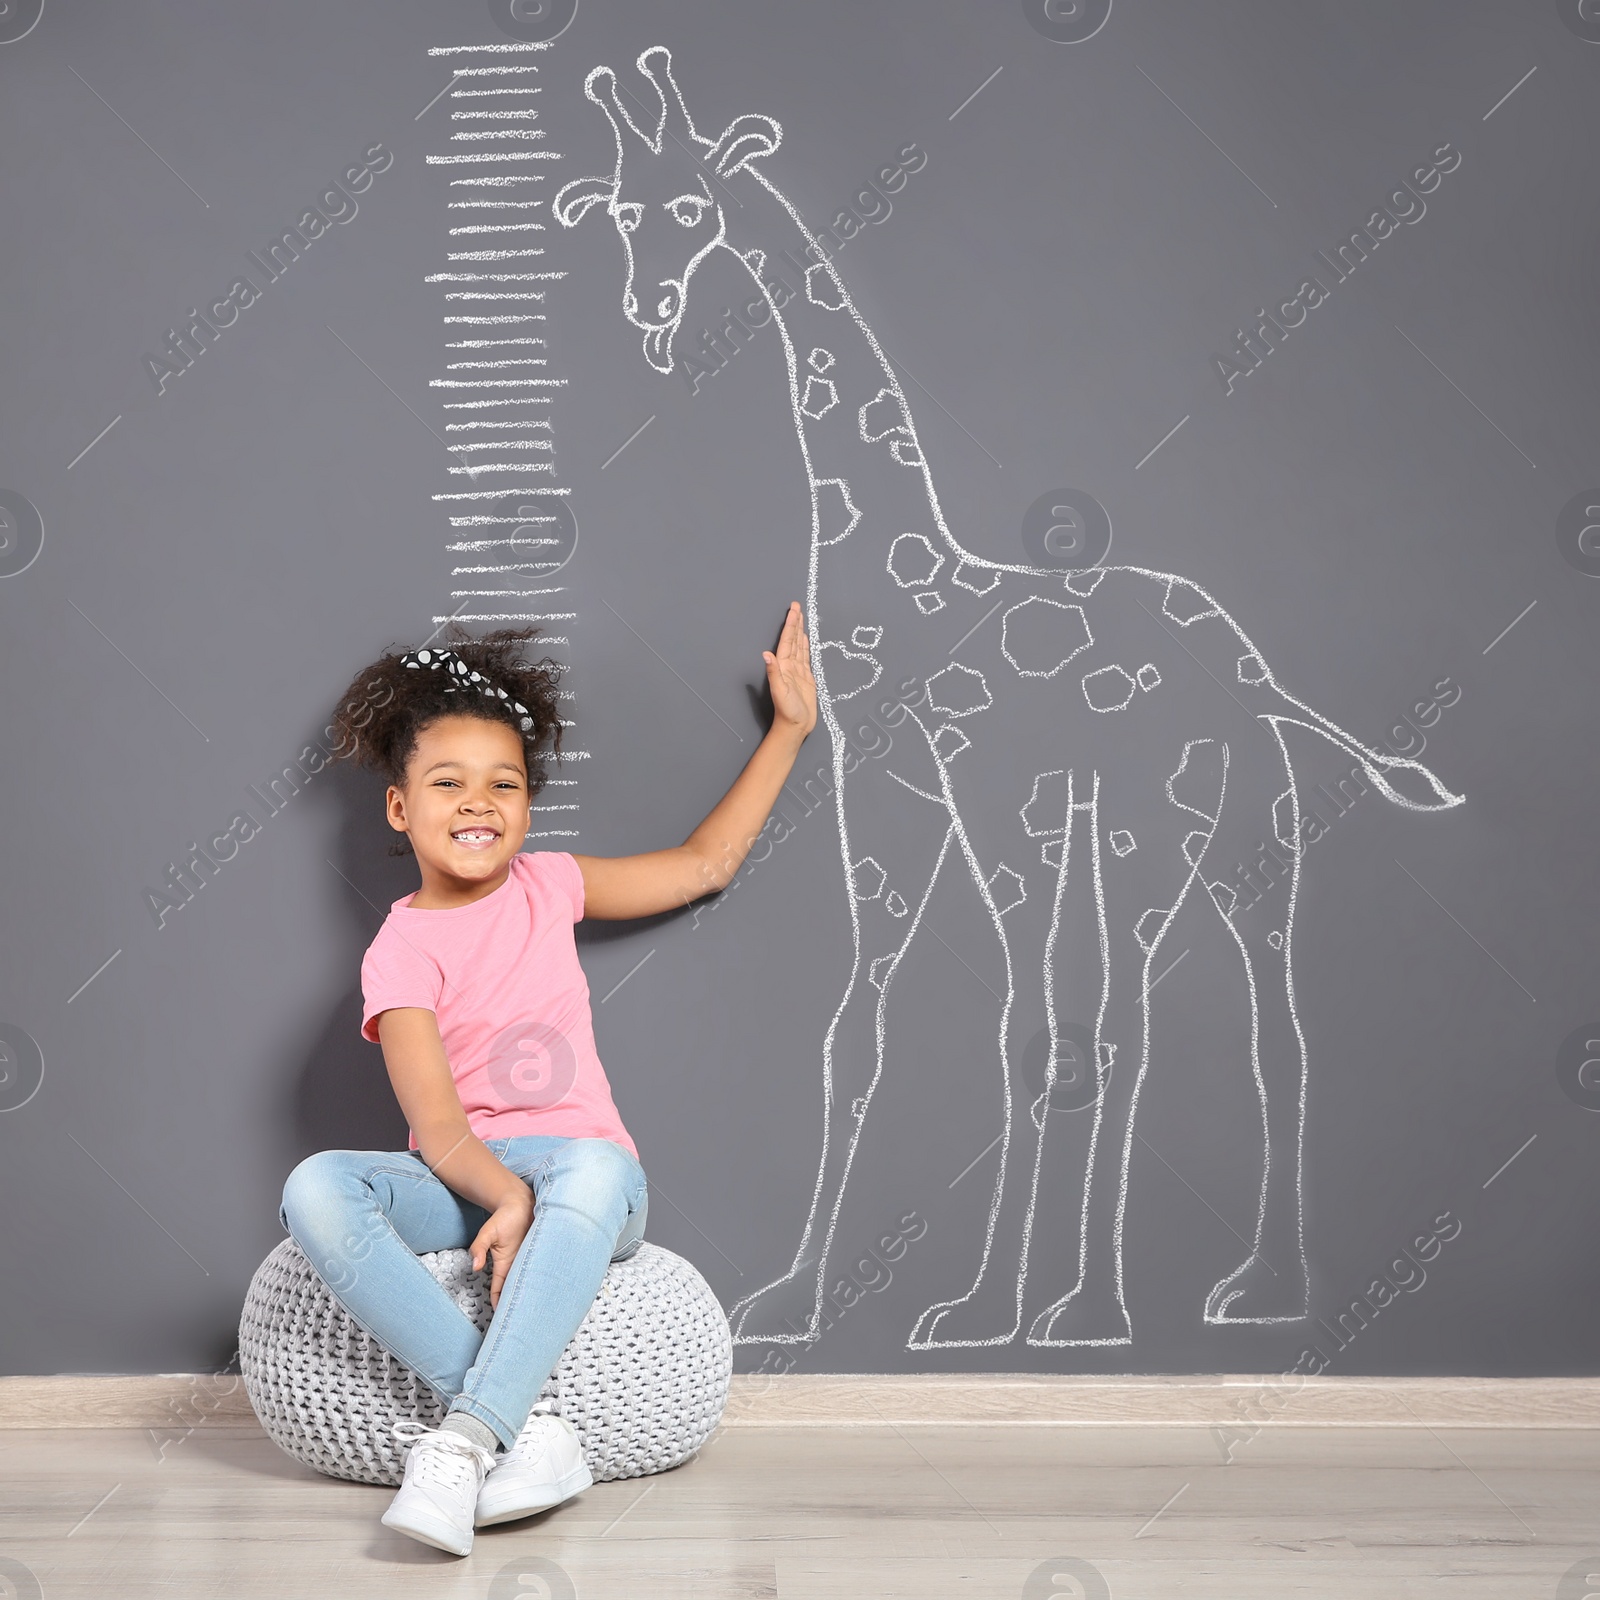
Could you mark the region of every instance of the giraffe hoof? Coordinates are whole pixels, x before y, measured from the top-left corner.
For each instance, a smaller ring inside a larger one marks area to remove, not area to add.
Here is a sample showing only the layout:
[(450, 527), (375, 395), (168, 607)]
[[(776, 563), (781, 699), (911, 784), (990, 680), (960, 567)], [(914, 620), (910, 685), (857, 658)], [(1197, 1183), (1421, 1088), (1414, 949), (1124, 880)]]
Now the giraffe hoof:
[(1253, 1253), (1238, 1268), (1213, 1287), (1205, 1302), (1204, 1319), (1207, 1323), (1245, 1324), (1278, 1323), (1303, 1320), (1309, 1313), (1308, 1285), (1302, 1263), (1285, 1264), (1274, 1270), (1260, 1254)]
[(1075, 1290), (1038, 1314), (1030, 1327), (1026, 1343), (1036, 1346), (1103, 1346), (1132, 1344), (1131, 1326), (1125, 1309), (1110, 1295), (1092, 1300)]
[(1008, 1343), (1016, 1334), (1019, 1325), (1014, 1306), (1011, 1324), (1002, 1330), (1002, 1323), (986, 1305), (977, 1303), (970, 1294), (967, 1298), (934, 1304), (923, 1312), (907, 1341), (907, 1349), (927, 1349)]
[(815, 1261), (801, 1264), (787, 1274), (738, 1301), (728, 1314), (733, 1343), (764, 1343), (809, 1344), (820, 1335), (820, 1294)]

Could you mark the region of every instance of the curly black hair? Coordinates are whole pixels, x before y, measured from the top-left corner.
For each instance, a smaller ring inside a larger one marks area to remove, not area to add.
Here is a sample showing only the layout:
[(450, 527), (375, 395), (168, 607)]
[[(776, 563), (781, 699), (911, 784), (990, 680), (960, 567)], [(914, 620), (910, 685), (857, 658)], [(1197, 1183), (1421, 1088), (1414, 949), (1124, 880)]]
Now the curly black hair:
[[(510, 726), (522, 742), (530, 802), (547, 782), (546, 762), (560, 757), (563, 726), (558, 710), (560, 663), (547, 656), (534, 663), (523, 660), (523, 648), (542, 631), (535, 627), (495, 630), (477, 637), (451, 620), (441, 641), (493, 687), (505, 690), (508, 700), (458, 687), (460, 680), (452, 673), (403, 666), (404, 650), (390, 645), (379, 659), (360, 671), (339, 699), (331, 724), (334, 760), (350, 760), (401, 788), (422, 730), (443, 717), (465, 715)], [(511, 700), (526, 705), (534, 726), (525, 730)], [(408, 844), (391, 845), (389, 854), (412, 854)]]

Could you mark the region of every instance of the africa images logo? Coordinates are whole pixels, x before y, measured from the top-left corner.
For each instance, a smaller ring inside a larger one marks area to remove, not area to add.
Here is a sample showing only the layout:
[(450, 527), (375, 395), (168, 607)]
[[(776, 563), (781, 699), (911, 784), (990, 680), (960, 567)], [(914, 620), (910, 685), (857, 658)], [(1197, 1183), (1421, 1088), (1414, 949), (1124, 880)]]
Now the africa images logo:
[(576, 1053), (566, 1034), (551, 1024), (524, 1019), (501, 1030), (491, 1045), (485, 1070), (497, 1094), (509, 1107), (547, 1109), (560, 1105), (574, 1085), (577, 1071)]

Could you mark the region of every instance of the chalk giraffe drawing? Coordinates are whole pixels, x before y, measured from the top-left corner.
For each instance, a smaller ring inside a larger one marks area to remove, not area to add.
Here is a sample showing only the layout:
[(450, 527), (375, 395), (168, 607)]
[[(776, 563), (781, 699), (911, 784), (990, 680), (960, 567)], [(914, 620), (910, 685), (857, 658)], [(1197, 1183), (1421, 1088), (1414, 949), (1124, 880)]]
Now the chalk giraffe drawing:
[[(1299, 800), (1282, 728), (1297, 723), (1348, 753), (1378, 792), (1410, 810), (1439, 811), (1462, 802), (1420, 763), (1371, 749), (1283, 689), (1249, 639), (1206, 589), (1174, 574), (1124, 564), (1071, 571), (987, 560), (966, 550), (948, 530), (899, 378), (810, 229), (762, 169), (783, 135), (769, 116), (739, 115), (714, 139), (698, 133), (673, 75), (669, 50), (645, 49), (636, 94), (601, 65), (584, 82), (615, 133), (615, 170), (565, 185), (551, 209), (568, 228), (598, 205), (613, 219), (627, 256), (623, 308), (655, 370), (670, 373), (691, 277), (714, 249), (734, 252), (758, 287), (746, 314), (770, 305), (788, 369), (788, 396), (811, 497), (808, 609), (821, 714), (832, 740), (837, 818), (855, 949), (850, 979), (823, 1041), (823, 1148), (809, 1213), (790, 1267), (731, 1310), (736, 1342), (803, 1343), (815, 1338), (828, 1256), (862, 1125), (883, 1071), (886, 999), (952, 844), (959, 850), (996, 934), (1007, 980), (997, 1031), (1005, 1118), (982, 1258), (968, 1292), (926, 1308), (908, 1338), (908, 1348), (1006, 1344), (1019, 1331), (1050, 1102), (1065, 1056), (1061, 1028), (1085, 986), (1094, 1002), (1093, 1115), (1084, 1164), (1076, 1281), (1033, 1316), (1030, 1345), (1128, 1344), (1132, 1334), (1123, 1294), (1122, 1229), (1138, 1099), (1150, 1061), (1150, 986), (1164, 937), (1197, 878), (1242, 958), (1262, 1140), (1261, 1185), (1251, 1249), (1211, 1290), (1202, 1313), (1209, 1323), (1293, 1322), (1309, 1310), (1301, 1180), (1307, 1063), (1292, 982), (1292, 923), (1303, 845)], [(882, 760), (850, 759), (849, 702), (882, 680), (891, 694), (916, 684), (907, 730)], [(1074, 897), (1100, 946), (1097, 984), (1054, 971), (1071, 863)], [(1222, 872), (1253, 857), (1268, 829), (1292, 865), (1240, 918)], [(1015, 1035), (1029, 1014), (1046, 1017), (1051, 1050), (1045, 1092), (1028, 1101)]]

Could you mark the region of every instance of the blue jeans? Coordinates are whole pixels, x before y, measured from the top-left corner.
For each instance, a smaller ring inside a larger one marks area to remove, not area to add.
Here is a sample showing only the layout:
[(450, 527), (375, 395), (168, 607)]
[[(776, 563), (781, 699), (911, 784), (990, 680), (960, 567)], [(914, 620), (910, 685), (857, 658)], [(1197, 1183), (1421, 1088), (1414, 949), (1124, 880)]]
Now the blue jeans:
[(490, 1213), (457, 1194), (429, 1171), (419, 1152), (321, 1151), (300, 1162), (285, 1182), (279, 1219), (344, 1308), (382, 1347), (426, 1381), (453, 1412), (466, 1413), (489, 1427), (507, 1448), (514, 1443), (541, 1389), (599, 1292), (609, 1262), (632, 1256), (644, 1236), (648, 1188), (641, 1164), (621, 1146), (607, 1139), (528, 1135), (484, 1141), (495, 1158), (533, 1188), (533, 1222), (514, 1259), (487, 1331), (480, 1332), (418, 1260), (418, 1254), (469, 1246)]

